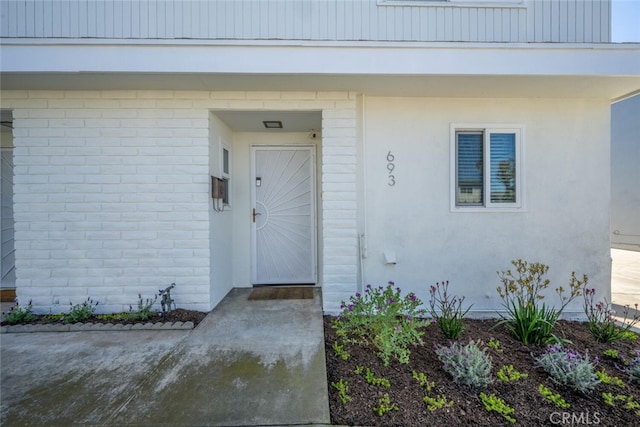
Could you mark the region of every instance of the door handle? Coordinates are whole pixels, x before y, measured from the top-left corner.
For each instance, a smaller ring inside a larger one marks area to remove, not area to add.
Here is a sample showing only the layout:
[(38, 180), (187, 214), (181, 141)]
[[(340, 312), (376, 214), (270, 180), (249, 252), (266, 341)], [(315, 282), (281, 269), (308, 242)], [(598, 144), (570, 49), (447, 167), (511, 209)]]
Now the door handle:
[(261, 215), (258, 211), (257, 213), (255, 208), (253, 208), (252, 216), (253, 218), (253, 223), (257, 222), (256, 221), (256, 217), (257, 215)]

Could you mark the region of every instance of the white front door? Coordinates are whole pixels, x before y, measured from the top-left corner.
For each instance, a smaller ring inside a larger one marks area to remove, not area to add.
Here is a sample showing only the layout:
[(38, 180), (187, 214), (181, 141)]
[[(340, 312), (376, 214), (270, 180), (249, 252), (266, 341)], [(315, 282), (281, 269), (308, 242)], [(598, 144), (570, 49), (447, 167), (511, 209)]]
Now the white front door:
[(315, 194), (315, 146), (253, 146), (252, 151), (252, 210), (251, 214), (252, 238), (252, 284), (316, 284), (316, 235)]

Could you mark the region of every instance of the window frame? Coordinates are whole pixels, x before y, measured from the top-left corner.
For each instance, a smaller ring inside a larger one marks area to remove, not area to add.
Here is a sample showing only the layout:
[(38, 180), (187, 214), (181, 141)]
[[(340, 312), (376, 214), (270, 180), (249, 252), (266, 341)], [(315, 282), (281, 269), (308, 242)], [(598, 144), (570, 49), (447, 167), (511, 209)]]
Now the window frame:
[(527, 8), (527, 3), (523, 0), (378, 0), (378, 6), (391, 6), (434, 7), (445, 7), (468, 8)]
[[(220, 175), (225, 184), (225, 196), (223, 199), (223, 206), (231, 208), (231, 187), (232, 165), (232, 150), (231, 145), (224, 139), (220, 138)], [(225, 151), (227, 152), (226, 161), (227, 170), (225, 169)]]
[[(516, 124), (504, 124), (452, 123), (450, 127), (450, 208), (451, 212), (516, 212), (525, 211), (525, 200), (524, 142), (524, 126)], [(483, 150), (483, 199), (481, 205), (458, 205), (457, 200), (458, 172), (457, 132), (482, 132)], [(515, 169), (516, 201), (512, 203), (491, 202), (491, 167), (490, 160), (491, 152), (490, 135), (501, 133), (513, 133), (515, 137)]]

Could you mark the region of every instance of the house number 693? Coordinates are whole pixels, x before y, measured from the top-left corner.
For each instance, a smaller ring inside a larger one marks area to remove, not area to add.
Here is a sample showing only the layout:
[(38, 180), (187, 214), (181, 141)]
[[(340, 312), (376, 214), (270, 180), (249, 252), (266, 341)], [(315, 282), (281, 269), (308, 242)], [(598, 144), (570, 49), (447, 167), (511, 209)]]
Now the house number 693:
[(386, 157), (387, 162), (388, 178), (388, 184), (389, 186), (393, 186), (396, 184), (395, 177), (393, 174), (393, 172), (395, 168), (395, 162), (394, 164), (395, 156), (391, 153), (393, 152), (389, 151)]

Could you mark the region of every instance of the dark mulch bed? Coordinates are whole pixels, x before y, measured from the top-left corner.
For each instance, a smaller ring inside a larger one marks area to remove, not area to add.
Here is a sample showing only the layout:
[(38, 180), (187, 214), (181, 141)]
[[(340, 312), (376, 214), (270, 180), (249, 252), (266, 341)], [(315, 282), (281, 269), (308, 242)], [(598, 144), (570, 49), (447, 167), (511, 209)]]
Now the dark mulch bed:
[[(98, 315), (91, 316), (85, 323), (118, 324), (153, 323), (162, 322), (176, 323), (174, 322), (186, 322), (190, 321), (194, 323), (194, 327), (200, 323), (208, 313), (198, 311), (182, 309), (175, 309), (164, 313), (158, 313), (149, 319), (144, 321), (138, 320), (113, 318), (113, 316), (105, 317)], [(64, 323), (63, 321), (55, 319), (50, 319), (45, 315), (38, 315), (36, 320), (26, 323), (17, 323), (20, 324), (51, 324)], [(9, 324), (6, 322), (1, 322), (2, 327)]]
[[(479, 397), (480, 392), (493, 393), (515, 409), (514, 416), (520, 426), (569, 425), (640, 426), (640, 417), (632, 410), (605, 405), (602, 398), (602, 392), (631, 396), (640, 404), (640, 386), (636, 383), (629, 383), (623, 362), (603, 355), (604, 350), (615, 349), (629, 361), (635, 348), (640, 348), (640, 341), (620, 341), (609, 344), (596, 343), (583, 322), (559, 321), (554, 333), (572, 341), (571, 346), (582, 354), (588, 351), (589, 355), (599, 357), (598, 370), (604, 369), (609, 375), (618, 377), (626, 382), (625, 389), (600, 383), (591, 394), (585, 395), (554, 383), (542, 369), (535, 367), (534, 357), (543, 352), (543, 347), (524, 345), (515, 339), (502, 327), (492, 329), (496, 320), (465, 320), (465, 330), (460, 338), (460, 343), (481, 340), (486, 344), (492, 339), (500, 342), (499, 351), (489, 349), (493, 364), (493, 375), (504, 365), (512, 364), (518, 372), (527, 373), (529, 377), (513, 382), (503, 383), (497, 379), (483, 391), (457, 385), (444, 370), (434, 350), (437, 344), (448, 345), (448, 341), (435, 324), (424, 329), (424, 344), (412, 351), (410, 363), (405, 365), (393, 360), (386, 368), (372, 347), (346, 346), (351, 357), (345, 361), (338, 357), (332, 347), (336, 337), (331, 325), (333, 318), (326, 315), (324, 320), (326, 358), (331, 419), (333, 424), (365, 426), (489, 426), (512, 425), (500, 415), (486, 410)], [(444, 395), (455, 403), (452, 407), (428, 411), (422, 398), (427, 394), (412, 377), (412, 370), (423, 373), (436, 384), (429, 396)], [(569, 409), (562, 409), (543, 399), (538, 392), (538, 384), (543, 384), (554, 392), (559, 394), (571, 405)], [(363, 375), (354, 374), (357, 365), (370, 368), (376, 376), (388, 379), (392, 388), (369, 385)], [(379, 416), (372, 410), (386, 392), (399, 409)], [(345, 404), (341, 403), (337, 390), (330, 384), (341, 379), (347, 382), (351, 399)]]

